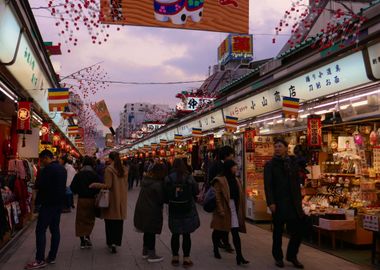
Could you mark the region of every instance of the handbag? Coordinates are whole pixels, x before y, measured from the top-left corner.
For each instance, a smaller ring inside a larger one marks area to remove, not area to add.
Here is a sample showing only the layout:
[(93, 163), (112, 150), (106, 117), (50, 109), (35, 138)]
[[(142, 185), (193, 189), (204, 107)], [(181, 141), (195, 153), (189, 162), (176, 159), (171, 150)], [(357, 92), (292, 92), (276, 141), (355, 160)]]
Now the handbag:
[(100, 190), (99, 194), (96, 196), (95, 205), (96, 207), (101, 208), (108, 208), (109, 206), (109, 190)]
[(206, 193), (204, 197), (203, 204), (203, 208), (206, 212), (211, 213), (215, 211), (216, 207), (216, 194), (215, 189), (214, 187), (210, 187)]

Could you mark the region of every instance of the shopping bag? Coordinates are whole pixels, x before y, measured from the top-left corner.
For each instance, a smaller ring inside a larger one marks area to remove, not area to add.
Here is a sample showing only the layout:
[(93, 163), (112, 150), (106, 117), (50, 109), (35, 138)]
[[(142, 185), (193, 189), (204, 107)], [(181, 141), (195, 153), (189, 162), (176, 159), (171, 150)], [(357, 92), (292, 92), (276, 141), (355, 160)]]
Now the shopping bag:
[(100, 190), (100, 191), (96, 198), (95, 202), (95, 206), (99, 208), (108, 208), (109, 206), (109, 190)]

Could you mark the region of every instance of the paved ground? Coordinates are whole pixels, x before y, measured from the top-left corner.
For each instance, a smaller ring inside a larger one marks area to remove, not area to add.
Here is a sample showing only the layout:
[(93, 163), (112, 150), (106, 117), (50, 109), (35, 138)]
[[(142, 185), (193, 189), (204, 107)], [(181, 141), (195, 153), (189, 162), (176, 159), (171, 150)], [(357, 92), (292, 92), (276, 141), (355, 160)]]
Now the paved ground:
[[(157, 250), (159, 254), (164, 256), (165, 260), (158, 264), (150, 264), (141, 258), (142, 242), (142, 235), (136, 232), (133, 227), (133, 212), (138, 193), (137, 188), (129, 193), (129, 199), (128, 218), (125, 223), (123, 245), (116, 255), (110, 254), (105, 246), (104, 222), (98, 219), (92, 237), (94, 246), (93, 250), (79, 250), (79, 240), (75, 238), (74, 231), (75, 213), (63, 214), (61, 226), (62, 239), (56, 265), (50, 265), (45, 269), (58, 270), (97, 270), (110, 269), (114, 270), (125, 269), (129, 270), (144, 269), (154, 270), (159, 269), (176, 269), (169, 264), (171, 259), (170, 246), (170, 234), (166, 221), (161, 235), (157, 237)], [(274, 266), (271, 254), (271, 233), (252, 225), (247, 225), (248, 233), (242, 235), (243, 253), (246, 258), (252, 262), (249, 266), (241, 267), (236, 266), (235, 256), (227, 253), (222, 253), (223, 260), (217, 260), (212, 257), (211, 232), (209, 226), (211, 216), (199, 209), (202, 226), (192, 237), (193, 246), (192, 251), (192, 258), (195, 264), (193, 269), (239, 269), (243, 268), (250, 269), (278, 269)], [(26, 263), (33, 259), (35, 250), (34, 226), (31, 226), (9, 250), (0, 259), (0, 270), (21, 270)], [(363, 269), (369, 269), (362, 266), (356, 265), (307, 246), (302, 246), (299, 258), (305, 265), (307, 269), (340, 269), (344, 270)], [(291, 264), (286, 264), (286, 268), (292, 268)], [(165, 220), (167, 211), (165, 208)]]

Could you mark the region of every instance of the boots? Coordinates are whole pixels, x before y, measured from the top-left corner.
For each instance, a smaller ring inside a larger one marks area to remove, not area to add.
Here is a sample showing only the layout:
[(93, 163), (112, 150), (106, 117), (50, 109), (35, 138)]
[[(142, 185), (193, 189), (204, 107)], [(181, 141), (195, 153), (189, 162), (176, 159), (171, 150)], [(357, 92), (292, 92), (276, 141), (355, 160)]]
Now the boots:
[(165, 259), (161, 256), (158, 256), (155, 251), (156, 250), (148, 250), (148, 257), (147, 261), (150, 263), (156, 263), (161, 262)]
[(214, 251), (213, 249), (214, 253), (214, 257), (217, 259), (221, 259), (221, 256), (219, 252), (219, 248), (216, 246), (214, 246)]

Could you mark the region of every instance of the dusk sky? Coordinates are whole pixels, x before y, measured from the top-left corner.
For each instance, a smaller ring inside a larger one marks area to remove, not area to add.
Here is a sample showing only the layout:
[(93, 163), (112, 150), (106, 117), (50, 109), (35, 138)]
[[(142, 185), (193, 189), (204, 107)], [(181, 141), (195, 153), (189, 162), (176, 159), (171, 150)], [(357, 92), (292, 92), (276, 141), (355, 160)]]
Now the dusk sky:
[[(34, 10), (44, 40), (63, 43), (61, 56), (52, 56), (51, 59), (60, 75), (63, 76), (95, 63), (103, 61), (102, 66), (107, 73), (109, 80), (120, 81), (157, 82), (203, 80), (207, 78), (209, 66), (217, 65), (217, 48), (227, 34), (221, 33), (155, 28), (124, 26), (120, 31), (116, 31), (116, 26), (112, 26), (107, 31), (110, 35), (108, 42), (101, 45), (93, 45), (86, 31), (80, 34), (80, 39), (77, 47), (70, 45), (71, 53), (67, 53), (67, 49), (62, 38), (58, 36), (58, 29), (48, 10)], [(254, 35), (254, 56), (256, 60), (275, 56), (287, 40), (288, 36), (279, 37), (276, 44), (272, 44), (272, 40), (275, 29), (286, 9), (290, 8), (292, 0), (262, 1), (250, 0), (250, 33)], [(106, 90), (97, 94), (91, 98), (92, 101), (105, 100), (110, 110), (116, 128), (119, 122), (119, 114), (124, 104), (132, 102), (146, 102), (164, 104), (168, 104), (174, 107), (179, 100), (175, 98), (176, 93), (199, 86), (201, 84), (193, 84), (154, 86), (112, 85)], [(36, 0), (29, 0), (31, 7), (47, 6), (48, 1)]]

